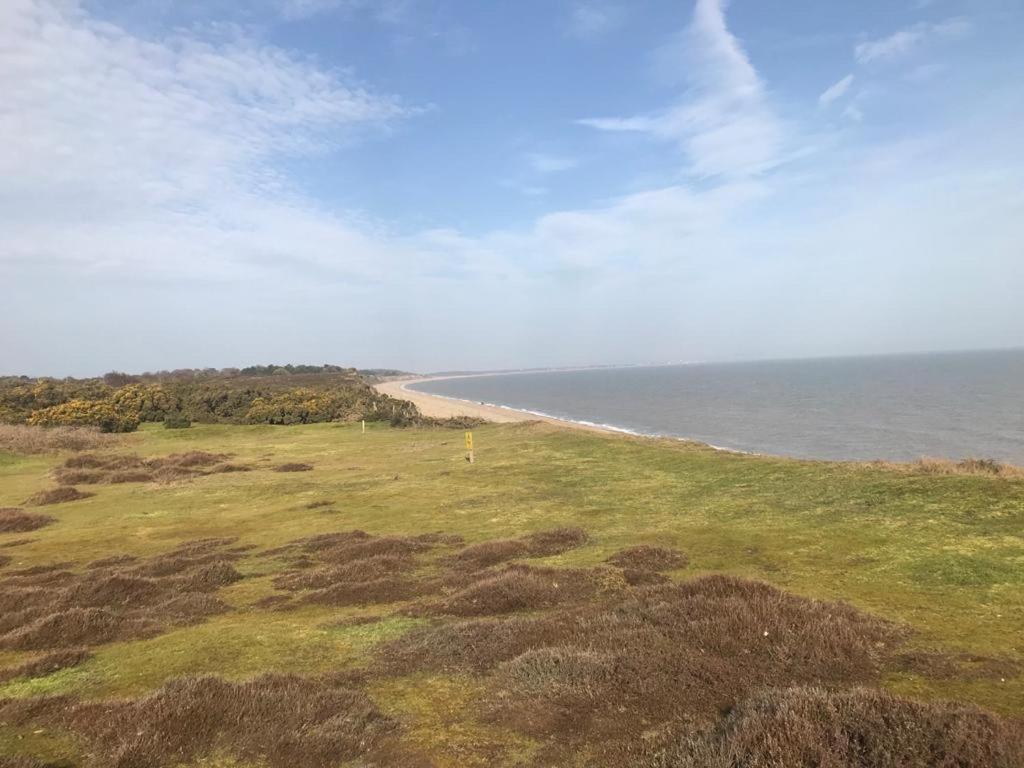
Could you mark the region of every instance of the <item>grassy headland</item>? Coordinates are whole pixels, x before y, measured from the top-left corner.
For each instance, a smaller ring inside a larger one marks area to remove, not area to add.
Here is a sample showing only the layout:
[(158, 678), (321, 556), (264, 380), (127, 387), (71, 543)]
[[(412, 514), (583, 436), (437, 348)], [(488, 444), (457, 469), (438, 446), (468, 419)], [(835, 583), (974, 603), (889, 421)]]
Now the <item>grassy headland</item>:
[[(136, 481), (87, 461), (63, 467), (72, 455), (0, 453), (0, 507), (54, 518), (39, 525), (15, 521), (0, 537), (0, 581), (18, 600), (4, 607), (0, 625), (0, 703), (66, 694), (88, 717), (90, 702), (130, 697), (118, 715), (147, 733), (146, 712), (172, 695), (164, 685), (185, 675), (213, 674), (234, 685), (273, 672), (298, 675), (225, 690), (224, 696), (283, 701), (323, 675), (358, 692), (364, 743), (374, 742), (378, 763), (438, 766), (615, 763), (620, 745), (568, 742), (502, 699), (495, 705), (496, 688), (520, 693), (555, 720), (572, 712), (591, 725), (562, 722), (566, 732), (585, 733), (603, 718), (590, 682), (556, 706), (528, 682), (562, 657), (492, 663), (415, 660), (419, 642), (435, 648), (451, 627), (475, 620), (551, 621), (552, 641), (529, 646), (572, 648), (572, 669), (598, 669), (609, 655), (597, 632), (584, 652), (559, 621), (607, 627), (613, 616), (660, 609), (644, 589), (659, 590), (657, 569), (620, 570), (605, 562), (621, 550), (646, 544), (685, 554), (661, 571), (696, 591), (686, 597), (745, 605), (774, 646), (760, 662), (766, 671), (760, 681), (721, 676), (722, 698), (686, 714), (702, 722), (727, 699), (791, 682), (843, 689), (864, 684), (918, 700), (957, 699), (1012, 717), (1024, 714), (1024, 481), (1010, 478), (735, 455), (684, 443), (570, 431), (542, 424), (492, 424), (475, 429), (477, 463), (465, 462), (461, 432), (441, 429), (324, 423), (295, 426), (197, 425), (182, 431), (148, 426), (88, 455), (134, 457), (120, 464), (153, 474), (190, 465), (197, 470)], [(111, 733), (33, 710), (30, 714), (0, 706), (0, 755), (27, 755), (79, 765), (147, 765), (145, 744), (108, 752)], [(124, 599), (91, 602), (121, 618), (101, 636), (89, 625), (65, 643), (9, 618), (49, 594), (39, 615), (70, 610), (64, 600), (101, 590), (90, 570), (104, 575), (103, 588), (127, 589)], [(806, 675), (779, 661), (815, 643), (800, 634), (823, 610), (870, 664), (812, 669), (818, 650), (808, 649)], [(311, 536), (364, 530), (378, 560), (359, 568), (383, 568), (374, 592), (337, 591), (350, 539)], [(184, 757), (184, 765), (277, 765), (288, 756), (228, 736)], [(78, 488), (95, 494), (80, 500), (31, 508), (26, 501), (55, 486), (54, 471), (97, 472)], [(644, 711), (629, 734), (658, 742), (667, 722), (662, 710)], [(750, 592), (744, 583), (700, 581), (709, 573), (765, 582), (791, 594)], [(80, 658), (16, 671), (69, 647), (87, 649)], [(172, 615), (162, 591), (187, 590), (195, 599)], [(300, 765), (334, 765), (300, 749), (291, 756)], [(566, 528), (566, 545), (530, 535)], [(842, 609), (800, 599), (848, 601), (857, 618)], [(157, 598), (131, 596), (142, 577)], [(166, 456), (217, 454), (205, 463)], [(465, 547), (493, 539), (503, 541), (466, 554)], [(340, 695), (332, 688), (309, 695), (319, 701)], [(496, 622), (483, 643), (511, 627)], [(496, 592), (510, 604), (488, 610)], [(274, 471), (306, 463), (308, 471)]]

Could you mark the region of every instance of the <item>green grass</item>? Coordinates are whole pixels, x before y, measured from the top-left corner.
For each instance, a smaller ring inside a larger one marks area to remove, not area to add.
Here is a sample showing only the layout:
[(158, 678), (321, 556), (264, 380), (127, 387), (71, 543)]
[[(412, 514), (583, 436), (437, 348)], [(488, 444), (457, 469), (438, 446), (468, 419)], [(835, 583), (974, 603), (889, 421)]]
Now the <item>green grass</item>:
[[(691, 565), (677, 577), (715, 571), (758, 578), (804, 595), (844, 600), (914, 628), (916, 647), (1024, 659), (1024, 481), (979, 476), (911, 474), (863, 465), (798, 461), (727, 454), (694, 445), (563, 430), (543, 425), (495, 425), (474, 429), (477, 462), (465, 462), (462, 432), (426, 429), (398, 430), (375, 424), (363, 435), (357, 425), (321, 424), (299, 427), (196, 426), (185, 431), (145, 427), (120, 450), (152, 456), (195, 449), (235, 454), (234, 462), (254, 464), (255, 472), (215, 475), (169, 486), (134, 484), (95, 487), (95, 498), (44, 508), (60, 522), (27, 535), (0, 534), (0, 543), (31, 537), (32, 542), (9, 550), (13, 568), (59, 561), (85, 562), (114, 554), (155, 555), (187, 540), (210, 536), (240, 536), (241, 543), (269, 547), (317, 533), (361, 528), (371, 533), (450, 532), (475, 540), (512, 536), (563, 525), (582, 525), (592, 537), (587, 546), (548, 560), (561, 565), (597, 563), (622, 546), (644, 543), (672, 545), (689, 554)], [(0, 697), (67, 692), (90, 697), (136, 695), (186, 672), (215, 672), (236, 678), (271, 670), (313, 673), (360, 663), (374, 643), (407, 630), (414, 622), (405, 618), (332, 630), (325, 625), (354, 611), (311, 608), (285, 613), (254, 609), (251, 603), (272, 592), (269, 576), (280, 564), (272, 560), (242, 561), (238, 567), (251, 577), (221, 592), (237, 611), (148, 640), (110, 644), (80, 668), (0, 686)], [(384, 709), (404, 713), (416, 738), (437, 741), (440, 765), (477, 765), (468, 744), (511, 739), (473, 725), (470, 682), (432, 678), (383, 684), (373, 691)], [(971, 682), (930, 680), (907, 674), (888, 679), (890, 689), (922, 698), (959, 697), (1005, 713), (1024, 714), (1024, 678)], [(61, 458), (0, 455), (0, 506), (18, 506), (30, 495), (53, 485), (47, 473)], [(311, 472), (275, 473), (270, 467), (288, 461), (312, 463)], [(30, 654), (0, 653), (0, 667), (28, 658)], [(332, 499), (330, 508), (308, 510), (307, 503)], [(0, 728), (0, 748), (15, 736)], [(529, 743), (515, 743), (513, 752), (529, 753)]]

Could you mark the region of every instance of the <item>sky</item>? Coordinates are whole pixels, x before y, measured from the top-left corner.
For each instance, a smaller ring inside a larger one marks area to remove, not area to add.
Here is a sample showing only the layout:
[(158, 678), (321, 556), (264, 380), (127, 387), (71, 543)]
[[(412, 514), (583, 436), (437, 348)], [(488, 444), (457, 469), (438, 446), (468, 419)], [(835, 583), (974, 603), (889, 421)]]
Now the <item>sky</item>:
[(421, 371), (802, 357), (1024, 346), (1024, 5), (1018, 0), (523, 0), (512, 2), (429, 0), (1, 0), (0, 22), (0, 373), (59, 376), (276, 362), (329, 363)]

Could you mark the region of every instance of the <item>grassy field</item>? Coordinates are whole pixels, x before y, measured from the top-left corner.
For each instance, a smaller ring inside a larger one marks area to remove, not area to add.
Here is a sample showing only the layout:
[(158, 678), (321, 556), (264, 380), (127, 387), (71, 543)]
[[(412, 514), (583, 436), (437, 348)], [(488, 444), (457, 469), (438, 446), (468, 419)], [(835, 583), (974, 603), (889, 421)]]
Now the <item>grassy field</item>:
[[(310, 676), (371, 669), (377, 650), (437, 621), (436, 613), (401, 609), (415, 599), (333, 605), (295, 600), (288, 611), (264, 599), (282, 593), (273, 580), (298, 566), (274, 549), (309, 536), (360, 529), (374, 536), (443, 532), (473, 542), (520, 537), (555, 528), (583, 528), (588, 538), (582, 546), (528, 559), (532, 565), (590, 570), (623, 548), (643, 544), (671, 547), (686, 554), (690, 565), (669, 572), (675, 581), (717, 572), (759, 580), (803, 597), (842, 601), (908, 629), (902, 654), (945, 660), (942, 675), (914, 664), (885, 666), (878, 684), (892, 692), (916, 699), (956, 698), (1011, 717), (1024, 713), (1024, 481), (991, 477), (917, 474), (861, 465), (796, 461), (726, 454), (695, 445), (570, 431), (537, 424), (483, 426), (475, 430), (476, 464), (465, 462), (461, 431), (372, 427), (362, 434), (358, 425), (323, 424), (298, 427), (200, 426), (178, 431), (147, 427), (122, 441), (114, 452), (152, 458), (189, 451), (222, 452), (253, 471), (217, 473), (169, 483), (135, 482), (77, 486), (95, 492), (92, 498), (24, 510), (54, 516), (57, 522), (28, 533), (0, 533), (0, 554), (10, 559), (0, 574), (61, 562), (77, 574), (90, 562), (117, 555), (156, 559), (190, 540), (231, 536), (253, 548), (231, 561), (241, 576), (215, 593), (234, 609), (132, 639), (96, 644), (85, 662), (46, 674), (17, 676), (0, 683), (0, 700), (64, 694), (83, 700), (144, 696), (183, 674), (214, 673), (235, 682), (273, 671)], [(469, 671), (432, 669), (359, 678), (373, 704), (402, 727), (402, 743), (439, 766), (521, 765), (536, 755), (545, 735), (479, 715), (487, 680)], [(71, 731), (28, 722), (0, 725), (0, 753), (89, 762), (89, 750)], [(28, 498), (55, 485), (51, 472), (69, 456), (24, 456), (0, 453), (0, 507), (23, 507)], [(0, 670), (39, 659), (39, 650), (0, 646)], [(262, 756), (214, 753), (195, 765), (262, 765)], [(311, 464), (310, 471), (278, 472), (272, 468), (288, 462)], [(453, 545), (425, 565), (437, 569)]]

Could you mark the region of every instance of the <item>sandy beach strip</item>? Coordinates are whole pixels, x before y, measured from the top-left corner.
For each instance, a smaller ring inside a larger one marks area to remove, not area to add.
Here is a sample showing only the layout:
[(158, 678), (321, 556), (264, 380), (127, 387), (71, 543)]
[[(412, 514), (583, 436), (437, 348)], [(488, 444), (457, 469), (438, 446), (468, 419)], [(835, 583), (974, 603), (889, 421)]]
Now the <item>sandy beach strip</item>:
[(380, 393), (414, 403), (423, 415), (436, 418), (467, 417), (478, 418), (497, 423), (508, 423), (538, 421), (575, 429), (614, 434), (624, 434), (619, 430), (559, 419), (501, 406), (490, 405), (425, 393), (410, 389), (408, 385), (429, 381), (456, 377), (422, 377), (381, 382), (373, 385)]

